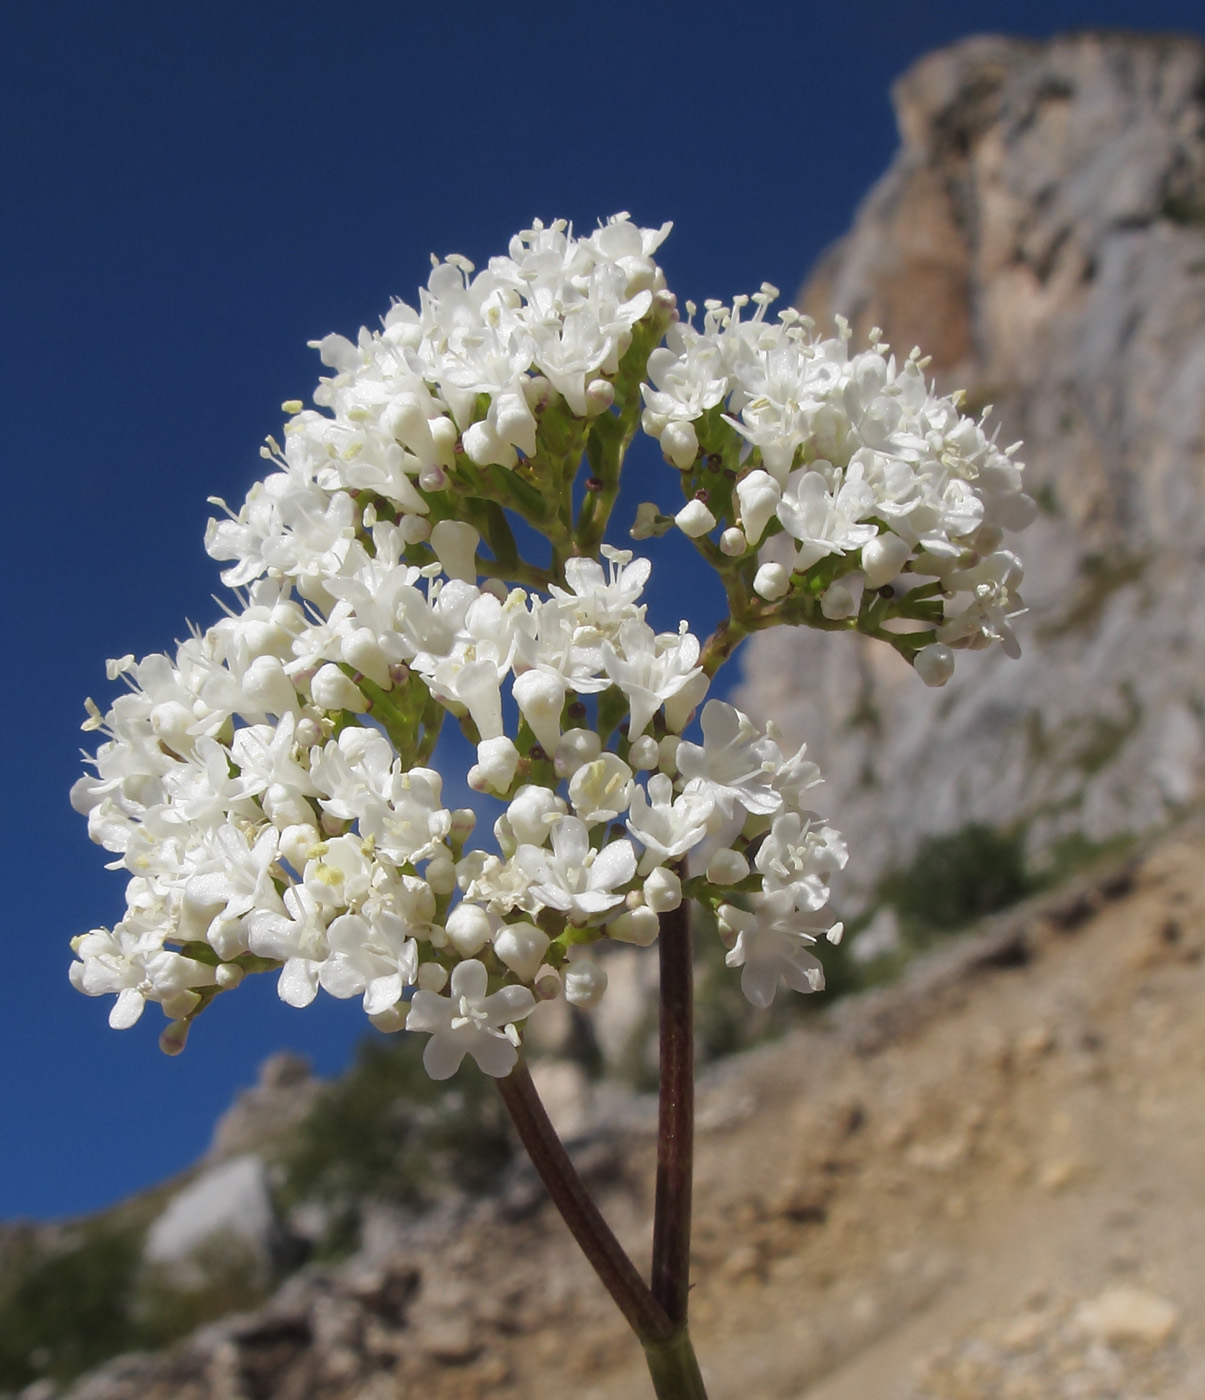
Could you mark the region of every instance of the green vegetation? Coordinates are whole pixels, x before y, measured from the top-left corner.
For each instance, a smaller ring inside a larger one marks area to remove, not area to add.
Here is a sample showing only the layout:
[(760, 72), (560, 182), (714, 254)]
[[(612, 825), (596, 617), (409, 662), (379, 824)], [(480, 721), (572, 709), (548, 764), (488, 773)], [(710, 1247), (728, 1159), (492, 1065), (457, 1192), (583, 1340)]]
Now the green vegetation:
[(895, 907), (904, 937), (913, 947), (923, 947), (939, 936), (953, 932), (1020, 900), (1035, 887), (1026, 870), (1023, 831), (1003, 832), (975, 822), (955, 832), (924, 838), (910, 864), (888, 875), (879, 885), (880, 900)]
[(84, 1226), (58, 1248), (42, 1253), (30, 1239), (13, 1250), (0, 1291), (0, 1392), (15, 1392), (40, 1377), (63, 1383), (110, 1356), (139, 1346), (137, 1331), (131, 1319), (141, 1247), (141, 1232), (100, 1220)]
[(1181, 192), (1168, 192), (1165, 196), (1160, 212), (1162, 217), (1172, 223), (1182, 226), (1193, 226), (1205, 224), (1205, 198), (1194, 189)]
[(212, 1240), (191, 1264), (187, 1280), (163, 1266), (143, 1267), (142, 1252), (147, 1223), (163, 1202), (159, 1192), (130, 1205), (63, 1229), (62, 1237), (48, 1247), (32, 1230), (7, 1250), (0, 1286), (0, 1396), (11, 1396), (33, 1381), (45, 1379), (61, 1385), (116, 1355), (162, 1347), (215, 1319), (260, 1303), (267, 1295), (273, 1283), (242, 1241)]

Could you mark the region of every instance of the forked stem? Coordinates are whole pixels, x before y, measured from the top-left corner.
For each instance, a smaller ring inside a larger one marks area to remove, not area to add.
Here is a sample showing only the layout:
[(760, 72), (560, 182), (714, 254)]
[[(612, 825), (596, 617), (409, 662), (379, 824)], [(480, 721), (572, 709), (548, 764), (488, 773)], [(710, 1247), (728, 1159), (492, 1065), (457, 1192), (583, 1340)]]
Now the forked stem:
[(510, 1075), (496, 1081), (517, 1133), (565, 1223), (637, 1336), (646, 1346), (663, 1347), (673, 1342), (677, 1330), (619, 1243), (587, 1191), (549, 1119), (522, 1058)]
[(652, 1287), (647, 1286), (590, 1197), (551, 1124), (522, 1058), (509, 1076), (496, 1081), (517, 1132), (560, 1214), (643, 1346), (657, 1400), (708, 1400), (687, 1327), (693, 1160), (693, 955), (687, 900), (678, 909), (660, 917), (660, 1093), (652, 1277)]

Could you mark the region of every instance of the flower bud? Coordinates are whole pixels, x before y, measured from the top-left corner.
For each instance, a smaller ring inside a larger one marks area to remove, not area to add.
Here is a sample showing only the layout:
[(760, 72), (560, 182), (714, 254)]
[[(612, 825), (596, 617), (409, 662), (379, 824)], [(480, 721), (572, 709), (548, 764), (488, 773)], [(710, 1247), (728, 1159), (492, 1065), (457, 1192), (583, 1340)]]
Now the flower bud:
[(520, 843), (542, 846), (546, 843), (552, 820), (566, 813), (565, 803), (553, 791), (538, 784), (527, 784), (521, 787), (507, 808), (506, 819), (516, 841)]
[(171, 1057), (180, 1054), (185, 1048), (191, 1023), (186, 1020), (177, 1020), (171, 1022), (160, 1034), (158, 1042), (160, 1050)]
[(584, 1009), (594, 1009), (601, 1001), (607, 987), (607, 973), (588, 957), (579, 957), (565, 967), (563, 976), (565, 997), (571, 1004)]
[(594, 416), (610, 409), (615, 402), (615, 394), (614, 385), (609, 381), (603, 378), (596, 378), (588, 383), (586, 387), (586, 410), (588, 416)]
[(309, 823), (303, 823), (286, 826), (281, 834), (278, 850), (292, 868), (297, 872), (303, 871), (306, 863), (315, 853), (314, 848), (321, 844), (323, 838), (317, 827)]
[(677, 772), (677, 754), (682, 741), (677, 734), (667, 734), (658, 743), (659, 754), (657, 766), (661, 772), (671, 777), (675, 776)]
[(748, 545), (746, 536), (740, 528), (732, 527), (724, 530), (720, 537), (719, 546), (722, 553), (729, 557), (738, 557), (746, 552)]
[(455, 447), (459, 436), (455, 423), (447, 416), (441, 416), (427, 421), (438, 462), (448, 469), (455, 464)]
[(429, 522), (424, 516), (416, 515), (404, 515), (399, 522), (399, 530), (403, 541), (407, 546), (425, 542), (431, 537), (431, 526)]
[(704, 672), (700, 671), (664, 702), (664, 709), (667, 726), (672, 730), (679, 733), (689, 722), (692, 713), (705, 696), (711, 682)]
[(645, 948), (655, 942), (659, 934), (660, 922), (656, 913), (646, 905), (640, 905), (610, 921), (606, 926), (606, 933), (613, 940)]
[(534, 412), (538, 411), (546, 407), (554, 391), (550, 381), (544, 376), (540, 374), (532, 374), (521, 377), (520, 387), (529, 408)]
[(755, 575), (753, 583), (754, 592), (768, 601), (774, 601), (786, 595), (790, 589), (790, 575), (783, 565), (776, 563), (767, 563), (760, 566)]
[(682, 890), (680, 877), (673, 871), (661, 865), (652, 871), (644, 882), (643, 888), (648, 907), (655, 913), (659, 914), (669, 912), (680, 907), (682, 900)]
[(347, 710), (356, 713), (365, 713), (369, 707), (367, 701), (357, 686), (333, 663), (327, 663), (320, 667), (311, 680), (310, 689), (315, 704), (326, 711)]
[(448, 487), (448, 478), (445, 468), (437, 463), (423, 468), (418, 477), (419, 486), (425, 491), (434, 493), (444, 490)]
[(550, 943), (549, 937), (531, 923), (519, 923), (505, 926), (496, 933), (493, 943), (494, 950), (501, 961), (525, 982), (530, 982), (537, 974)]
[(704, 502), (696, 498), (691, 500), (673, 517), (679, 529), (690, 538), (697, 539), (707, 535), (717, 524), (716, 518)]
[(935, 688), (945, 685), (952, 675), (955, 667), (955, 659), (953, 651), (947, 646), (941, 643), (933, 643), (923, 648), (917, 653), (913, 663), (916, 673), (926, 685)]
[(543, 1001), (550, 1001), (555, 1000), (561, 995), (563, 988), (561, 975), (558, 970), (548, 965), (543, 965), (537, 971), (533, 985), (533, 990), (538, 1000)]
[(480, 535), (472, 526), (460, 521), (444, 520), (434, 526), (430, 535), (431, 544), (444, 570), (449, 577), (471, 583), (476, 583), (475, 553), (480, 542)]
[(390, 1034), (404, 1030), (409, 1010), (409, 1003), (401, 1002), (385, 1010), (370, 1015), (368, 1019), (375, 1029), (382, 1033)]
[(750, 544), (758, 545), (769, 522), (774, 516), (782, 497), (781, 488), (768, 472), (759, 469), (750, 473), (737, 484), (736, 492), (740, 506), (740, 517), (745, 536)]
[(478, 905), (461, 901), (448, 915), (445, 926), (449, 941), (463, 958), (474, 958), (490, 940), (491, 920), (485, 909)]
[(419, 989), (436, 993), (441, 993), (448, 982), (448, 972), (440, 963), (433, 961), (421, 963), (416, 976), (416, 984)]
[(563, 677), (550, 671), (532, 669), (516, 677), (513, 683), (512, 692), (520, 711), (547, 754), (554, 754), (561, 740), (560, 719), (568, 686)]
[(660, 436), (661, 447), (666, 458), (679, 470), (686, 471), (693, 465), (698, 451), (698, 441), (693, 422), (677, 420), (667, 424)]
[(602, 746), (600, 737), (593, 731), (578, 728), (566, 731), (556, 746), (553, 756), (555, 772), (559, 778), (569, 778), (584, 764), (591, 762), (600, 755)]
[(388, 662), (374, 632), (363, 626), (350, 631), (342, 638), (341, 647), (345, 662), (361, 673), (382, 689), (388, 690), (391, 685)]
[(658, 764), (659, 748), (657, 741), (651, 735), (642, 735), (632, 743), (629, 750), (628, 761), (635, 770), (648, 770), (653, 768)]
[(825, 591), (821, 598), (821, 612), (827, 619), (835, 621), (845, 620), (856, 616), (860, 609), (865, 580), (859, 572), (835, 580)]
[(862, 548), (862, 565), (867, 587), (874, 590), (884, 587), (894, 580), (911, 554), (911, 547), (898, 536), (888, 531), (877, 535)]
[(324, 736), (320, 722), (315, 718), (307, 716), (298, 721), (295, 731), (295, 741), (300, 747), (311, 748), (324, 742)]
[(501, 795), (510, 788), (518, 767), (519, 755), (514, 743), (506, 736), (481, 741), (477, 748), (478, 762), (469, 769), (468, 784), (475, 791), (481, 792), (492, 791)]
[(425, 465), (434, 462), (437, 456), (428, 419), (416, 394), (402, 394), (392, 401), (381, 414), (380, 423), (382, 430), (399, 442)]
[(432, 858), (425, 867), (424, 878), (436, 895), (450, 895), (456, 887), (456, 879), (455, 864), (447, 853)]
[(298, 695), (281, 662), (275, 655), (258, 655), (244, 673), (242, 680), (243, 693), (252, 706), (279, 717), (287, 713), (295, 713), (299, 706)]
[(706, 869), (706, 877), (709, 882), (718, 886), (728, 887), (738, 884), (749, 876), (750, 868), (747, 859), (739, 852), (729, 848), (723, 848), (713, 853)]

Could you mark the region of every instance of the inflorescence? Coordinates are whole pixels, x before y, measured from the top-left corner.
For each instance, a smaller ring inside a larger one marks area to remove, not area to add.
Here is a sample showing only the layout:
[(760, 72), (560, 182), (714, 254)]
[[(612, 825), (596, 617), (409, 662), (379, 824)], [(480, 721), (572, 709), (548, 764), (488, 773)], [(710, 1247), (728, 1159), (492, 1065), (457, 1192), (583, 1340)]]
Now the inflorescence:
[[(828, 340), (792, 310), (766, 321), (772, 288), (730, 308), (708, 303), (702, 331), (679, 319), (654, 254), (669, 229), (641, 230), (620, 215), (581, 240), (564, 223), (536, 224), (479, 273), (462, 257), (435, 263), (417, 309), (395, 302), (377, 332), (317, 344), (328, 368), (309, 410), (290, 402), (283, 444), (268, 440), (273, 470), (205, 538), (236, 600), (225, 616), (166, 655), (109, 663), (130, 690), (84, 725), (105, 735), (72, 799), (129, 880), (125, 918), (74, 939), (73, 983), (89, 995), (116, 994), (110, 1024), (130, 1027), (151, 1000), (169, 1017), (163, 1046), (178, 1050), (195, 1015), (249, 972), (277, 970), (279, 995), (290, 1005), (358, 995), (375, 1026), (427, 1033), (426, 1069), (444, 1079), (469, 1055), (495, 1077), (514, 1067), (522, 1022), (543, 999), (595, 1007), (607, 984), (594, 944), (655, 942), (661, 917), (689, 898), (711, 909), (749, 1001), (768, 1006), (780, 982), (804, 992), (824, 984), (813, 944), (841, 936), (827, 911), (831, 879), (847, 860), (841, 835), (810, 809), (817, 767), (707, 690), (718, 667), (745, 634), (780, 622), (856, 630), (889, 641), (930, 685), (948, 679), (955, 649), (999, 642), (1012, 654), (1020, 563), (1000, 542), (1033, 515), (1016, 460), (926, 384), (917, 353), (898, 365), (881, 342), (851, 354), (847, 327)], [(641, 426), (679, 472), (687, 504), (673, 512), (642, 505), (633, 539), (679, 527), (718, 570), (730, 613), (704, 645), (687, 628), (657, 634), (645, 619), (649, 562), (604, 542), (626, 449)], [(448, 714), (477, 747), (467, 784), (506, 803), (488, 845), (473, 845), (474, 811), (447, 807), (432, 755)], [(522, 557), (512, 522), (547, 540), (547, 559)]]

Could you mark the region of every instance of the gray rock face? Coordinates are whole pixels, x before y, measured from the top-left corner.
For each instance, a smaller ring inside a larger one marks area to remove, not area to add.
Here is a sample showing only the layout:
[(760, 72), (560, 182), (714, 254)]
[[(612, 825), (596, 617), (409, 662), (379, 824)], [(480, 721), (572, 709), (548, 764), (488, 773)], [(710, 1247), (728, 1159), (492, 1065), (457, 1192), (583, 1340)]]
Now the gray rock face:
[(256, 1084), (241, 1092), (216, 1125), (209, 1155), (211, 1159), (221, 1159), (260, 1150), (301, 1121), (313, 1106), (322, 1089), (320, 1083), (313, 1078), (308, 1060), (289, 1051), (280, 1051), (270, 1056), (260, 1065)]
[(271, 1262), (277, 1230), (265, 1166), (261, 1158), (246, 1154), (208, 1168), (171, 1201), (149, 1229), (144, 1249), (144, 1262), (168, 1272), (172, 1281), (181, 1287), (204, 1282), (207, 1247), (218, 1248), (228, 1256), (234, 1249), (246, 1256), (248, 1263), (266, 1269)]
[(879, 324), (899, 354), (921, 345), (941, 389), (966, 388), (970, 405), (993, 404), (1003, 443), (1023, 437), (1028, 485), (1043, 513), (1016, 546), (1026, 562), (1020, 662), (989, 653), (959, 654), (956, 676), (943, 691), (927, 691), (891, 651), (856, 636), (774, 632), (748, 643), (740, 704), (758, 717), (775, 716), (794, 740), (806, 740), (826, 774), (825, 810), (851, 837), (851, 883), (865, 891), (882, 873), (907, 861), (921, 836), (978, 823), (1023, 829), (1030, 856), (1040, 862), (1068, 840), (1098, 843), (1156, 826), (1201, 794), (1205, 760), (1205, 48), (1189, 38), (1082, 33), (1043, 44), (992, 38), (973, 39), (923, 59), (895, 87), (902, 148), (861, 209), (851, 233), (826, 255), (802, 294), (802, 305), (823, 322), (840, 311), (862, 336)]

